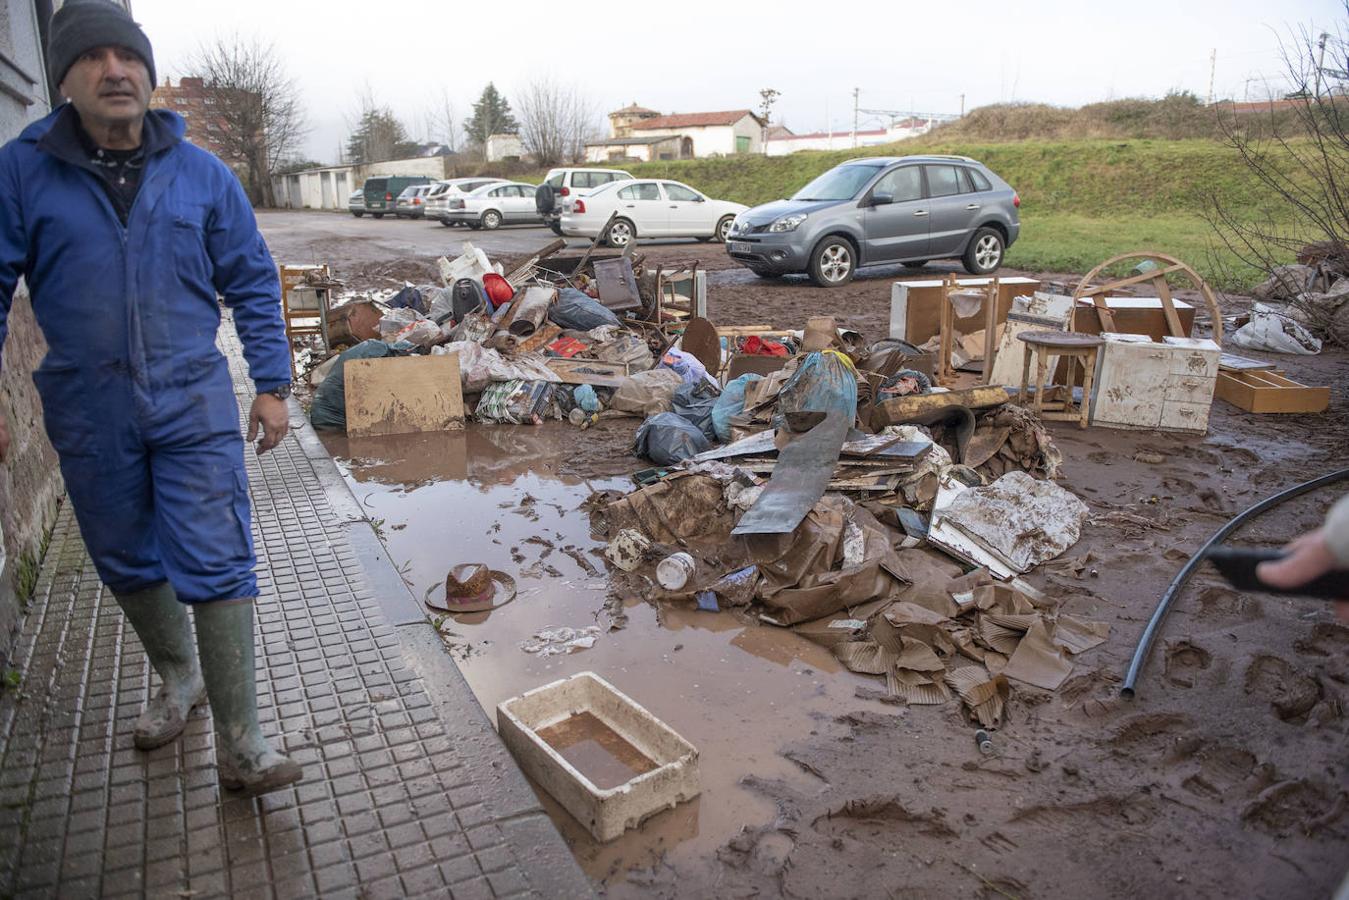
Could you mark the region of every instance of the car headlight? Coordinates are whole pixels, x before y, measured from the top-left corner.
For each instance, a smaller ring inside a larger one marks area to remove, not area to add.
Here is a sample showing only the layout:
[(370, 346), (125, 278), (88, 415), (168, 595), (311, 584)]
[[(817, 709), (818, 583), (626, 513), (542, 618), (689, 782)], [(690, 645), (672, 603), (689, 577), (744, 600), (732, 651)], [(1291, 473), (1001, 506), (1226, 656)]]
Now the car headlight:
[(772, 222), (768, 230), (773, 233), (788, 232), (796, 230), (807, 218), (807, 214), (802, 213), (786, 216), (778, 219)]
[(748, 233), (752, 227), (749, 223), (741, 218), (737, 217), (733, 222), (730, 230), (733, 233)]

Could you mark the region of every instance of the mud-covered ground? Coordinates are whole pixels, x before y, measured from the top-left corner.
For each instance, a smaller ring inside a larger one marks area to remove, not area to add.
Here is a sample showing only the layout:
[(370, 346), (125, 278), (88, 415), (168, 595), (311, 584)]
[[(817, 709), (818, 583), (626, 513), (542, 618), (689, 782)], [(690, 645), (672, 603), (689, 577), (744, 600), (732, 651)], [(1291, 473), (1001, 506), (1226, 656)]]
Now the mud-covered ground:
[[(613, 896), (1324, 897), (1349, 873), (1349, 634), (1323, 602), (1237, 593), (1202, 569), (1175, 604), (1132, 701), (1118, 699), (1120, 678), (1154, 604), (1190, 553), (1233, 515), (1267, 495), (1346, 465), (1349, 455), (1348, 353), (1329, 350), (1318, 357), (1277, 357), (1290, 378), (1333, 387), (1331, 411), (1319, 416), (1253, 416), (1216, 400), (1207, 435), (1198, 437), (1049, 425), (1065, 457), (1062, 483), (1089, 503), (1093, 514), (1080, 543), (1066, 554), (1082, 563), (1030, 577), (1065, 610), (1112, 626), (1108, 642), (1079, 658), (1072, 679), (1053, 694), (1018, 684), (991, 755), (980, 755), (959, 706), (902, 708), (855, 696), (872, 683), (839, 667), (794, 634), (677, 609), (628, 608), (633, 623), (559, 665), (521, 664), (498, 613), (462, 666), (485, 705), (572, 671), (594, 668), (692, 735), (703, 754), (704, 794), (694, 805), (661, 815), (615, 845), (596, 847), (558, 810), (555, 817), (597, 885)], [(710, 270), (709, 315), (715, 323), (799, 326), (809, 314), (828, 312), (873, 339), (885, 334), (892, 279), (950, 269), (872, 271), (843, 289), (821, 291), (797, 279), (764, 282), (728, 265), (720, 247), (672, 245), (645, 249), (652, 259), (701, 259)], [(627, 453), (636, 420), (614, 420), (578, 436), (566, 426), (492, 439), (495, 454), (518, 455), (517, 468), (572, 486), (567, 500), (553, 503), (546, 542), (596, 560), (575, 500), (592, 487), (612, 486), (643, 464)], [(1232, 544), (1275, 546), (1316, 525), (1347, 482), (1272, 510), (1232, 538)], [(475, 470), (472, 436), (456, 473), (494, 505), (510, 505), (522, 482)], [(390, 509), (397, 509), (448, 451), (435, 446), (418, 467), (382, 478)], [(441, 503), (433, 515), (413, 516), (389, 536), (391, 552), (434, 527), (474, 530)], [(604, 604), (603, 580), (556, 570), (559, 587), (551, 605), (585, 589)], [(357, 481), (382, 480), (360, 462), (372, 449), (334, 446)], [(506, 540), (530, 566), (529, 529), (544, 531), (534, 513)], [(443, 552), (421, 564), (421, 581), (433, 580), (447, 561)], [(741, 652), (714, 641), (726, 628)]]

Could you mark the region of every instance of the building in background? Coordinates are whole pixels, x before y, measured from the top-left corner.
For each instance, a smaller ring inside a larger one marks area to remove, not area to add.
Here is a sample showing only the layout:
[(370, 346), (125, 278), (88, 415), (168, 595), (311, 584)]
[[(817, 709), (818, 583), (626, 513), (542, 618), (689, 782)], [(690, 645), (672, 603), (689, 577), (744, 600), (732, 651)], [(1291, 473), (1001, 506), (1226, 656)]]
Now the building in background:
[(766, 156), (781, 156), (805, 150), (843, 150), (858, 147), (874, 146), (887, 144), (924, 134), (936, 125), (939, 120), (911, 117), (896, 121), (888, 128), (876, 128), (856, 131), (856, 144), (852, 130), (830, 132), (824, 131), (805, 134), (794, 134), (780, 126), (770, 127), (765, 146)]
[(608, 139), (586, 143), (586, 159), (591, 162), (619, 161), (624, 159), (649, 160), (674, 160), (761, 152), (764, 122), (750, 109), (665, 115), (634, 104), (609, 114), (610, 134)]
[(514, 133), (501, 133), (489, 135), (485, 147), (485, 154), (487, 162), (516, 161), (524, 158), (525, 154), (524, 146), (519, 135)]
[(186, 139), (195, 145), (212, 153), (236, 171), (247, 168), (248, 160), (237, 153), (236, 145), (228, 141), (227, 136), (231, 126), (229, 120), (221, 115), (219, 108), (225, 100), (217, 89), (206, 84), (200, 77), (182, 77), (175, 86), (170, 78), (165, 78), (164, 83), (156, 87), (151, 95), (150, 104), (151, 109), (168, 109), (181, 115), (186, 123)]

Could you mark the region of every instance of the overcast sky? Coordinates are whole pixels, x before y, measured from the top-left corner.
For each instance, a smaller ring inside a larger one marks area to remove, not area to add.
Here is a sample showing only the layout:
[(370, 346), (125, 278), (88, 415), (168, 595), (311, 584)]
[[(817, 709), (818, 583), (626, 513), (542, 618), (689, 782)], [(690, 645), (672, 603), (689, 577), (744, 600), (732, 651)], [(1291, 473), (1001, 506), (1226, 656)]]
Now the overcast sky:
[[(773, 116), (799, 132), (851, 128), (853, 87), (860, 88), (862, 109), (951, 113), (999, 101), (1032, 101), (1074, 106), (1110, 98), (1162, 95), (1175, 88), (1208, 95), (1211, 51), (1216, 50), (1215, 95), (1260, 97), (1281, 72), (1277, 41), (1293, 28), (1334, 31), (1346, 16), (1339, 0), (1136, 0), (1130, 3), (1051, 2), (905, 3), (857, 0), (847, 3), (740, 3), (680, 0), (617, 6), (510, 0), (487, 5), (410, 0), (326, 2), (133, 0), (132, 9), (152, 40), (160, 76), (178, 77), (198, 44), (234, 32), (273, 41), (301, 89), (310, 125), (306, 156), (334, 163), (365, 86), (400, 116), (415, 139), (439, 139), (426, 122), (444, 88), (461, 122), (489, 79), (511, 100), (516, 88), (543, 77), (577, 87), (602, 113), (633, 102), (669, 113), (758, 107), (760, 88), (782, 92)], [(880, 124), (876, 117), (863, 115), (863, 124)]]

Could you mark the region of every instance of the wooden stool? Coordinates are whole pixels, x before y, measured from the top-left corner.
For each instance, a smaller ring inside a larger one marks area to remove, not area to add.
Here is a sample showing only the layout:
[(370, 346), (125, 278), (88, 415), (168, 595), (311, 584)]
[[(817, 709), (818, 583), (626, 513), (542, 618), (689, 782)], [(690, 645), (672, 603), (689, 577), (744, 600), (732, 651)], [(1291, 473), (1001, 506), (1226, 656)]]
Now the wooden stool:
[[(1034, 398), (1034, 413), (1044, 420), (1063, 421), (1077, 421), (1079, 428), (1087, 428), (1090, 410), (1092, 385), (1098, 350), (1104, 342), (1099, 336), (1072, 332), (1044, 331), (1030, 331), (1016, 335), (1025, 344), (1019, 396), (1022, 405), (1029, 405), (1028, 380), (1033, 353), (1037, 362), (1036, 388)], [(1048, 385), (1049, 373), (1048, 368), (1049, 356), (1056, 354), (1071, 360), (1067, 369), (1067, 397), (1060, 404), (1057, 400), (1046, 409), (1044, 395)], [(1073, 410), (1072, 386), (1074, 379), (1074, 366), (1072, 360), (1083, 367), (1083, 399), (1079, 410)]]

